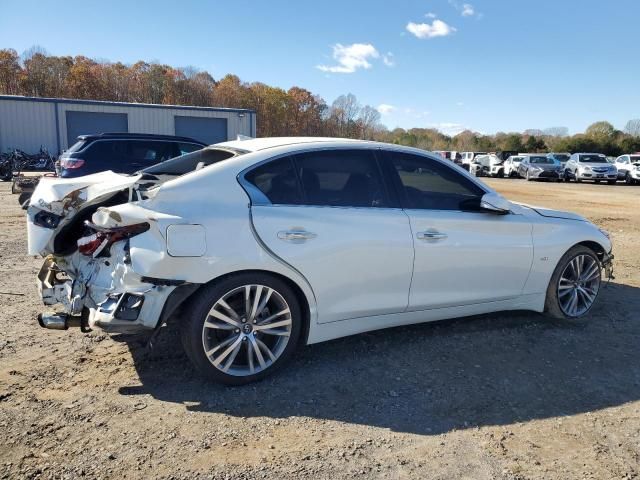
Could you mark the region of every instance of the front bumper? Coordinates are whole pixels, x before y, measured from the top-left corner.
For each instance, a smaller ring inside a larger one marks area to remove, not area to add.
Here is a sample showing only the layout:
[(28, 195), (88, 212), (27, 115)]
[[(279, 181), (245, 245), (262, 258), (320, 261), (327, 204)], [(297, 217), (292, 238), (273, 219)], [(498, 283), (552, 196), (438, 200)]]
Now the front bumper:
[(576, 179), (585, 180), (618, 180), (618, 172), (584, 172), (586, 171), (581, 172), (577, 171), (576, 174)]
[(68, 269), (63, 270), (62, 265), (67, 267), (65, 259), (58, 263), (57, 259), (51, 256), (46, 258), (37, 278), (38, 291), (44, 304), (49, 306), (58, 305), (64, 314), (75, 317), (83, 316), (82, 324), (92, 328), (100, 328), (108, 332), (129, 333), (156, 328), (168, 297), (176, 287), (175, 285), (158, 285), (141, 282), (140, 277), (131, 279), (131, 272), (123, 272), (127, 266), (97, 260), (85, 261), (78, 270)]
[(602, 259), (602, 265), (604, 269), (605, 273), (605, 279), (608, 281), (615, 279), (614, 274), (614, 269), (613, 264), (614, 256), (612, 252), (608, 252), (610, 253), (605, 253)]
[(529, 174), (530, 178), (535, 179), (539, 179), (558, 180), (560, 177), (560, 171), (547, 170), (537, 171), (529, 170)]

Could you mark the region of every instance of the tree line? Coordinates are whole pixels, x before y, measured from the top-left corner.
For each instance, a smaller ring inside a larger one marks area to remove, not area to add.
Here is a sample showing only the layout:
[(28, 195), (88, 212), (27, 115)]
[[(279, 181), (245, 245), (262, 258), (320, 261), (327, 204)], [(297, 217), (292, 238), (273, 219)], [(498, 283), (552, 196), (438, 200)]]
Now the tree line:
[(453, 136), (446, 135), (434, 128), (388, 129), (380, 123), (380, 112), (371, 106), (360, 104), (353, 94), (340, 95), (329, 105), (322, 97), (296, 85), (287, 90), (258, 82), (243, 82), (238, 76), (229, 74), (216, 81), (208, 72), (189, 67), (179, 68), (157, 63), (140, 61), (131, 65), (91, 59), (84, 56), (52, 56), (39, 47), (33, 47), (21, 56), (13, 49), (0, 49), (0, 94), (178, 105), (248, 108), (257, 111), (257, 136), (329, 136), (378, 140), (430, 150), (483, 151), (509, 150), (535, 152), (556, 151), (585, 151), (616, 155), (640, 150), (640, 119), (630, 120), (623, 131), (616, 130), (608, 121), (596, 122), (583, 133), (569, 136), (566, 128), (560, 127), (516, 133), (499, 132), (494, 135), (484, 135), (467, 130)]

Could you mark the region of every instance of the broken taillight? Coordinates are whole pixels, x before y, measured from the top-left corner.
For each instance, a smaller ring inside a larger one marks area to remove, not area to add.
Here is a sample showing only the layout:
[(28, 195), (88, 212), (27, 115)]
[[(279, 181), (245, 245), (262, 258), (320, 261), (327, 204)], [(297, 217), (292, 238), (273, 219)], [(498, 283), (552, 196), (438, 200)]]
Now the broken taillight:
[(150, 228), (149, 224), (145, 222), (126, 226), (109, 228), (100, 227), (91, 223), (86, 220), (85, 225), (95, 232), (91, 234), (78, 239), (77, 244), (79, 252), (84, 255), (96, 257), (107, 248), (114, 243), (121, 240), (133, 237), (146, 231)]

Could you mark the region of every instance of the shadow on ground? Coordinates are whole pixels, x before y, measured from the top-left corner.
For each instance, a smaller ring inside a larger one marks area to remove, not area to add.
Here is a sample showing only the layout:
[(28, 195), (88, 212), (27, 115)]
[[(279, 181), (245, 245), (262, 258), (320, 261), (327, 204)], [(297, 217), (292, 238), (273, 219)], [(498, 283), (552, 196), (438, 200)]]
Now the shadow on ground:
[(301, 348), (292, 361), (280, 374), (258, 384), (231, 388), (206, 382), (197, 376), (183, 354), (176, 333), (162, 334), (154, 351), (145, 350), (142, 339), (118, 337), (129, 345), (140, 379), (140, 385), (121, 387), (121, 395), (149, 395), (161, 401), (182, 403), (188, 410), (223, 413), (234, 416), (283, 418), (301, 416), (367, 425), (420, 434), (437, 434), (460, 428), (487, 425), (504, 425), (516, 422), (575, 414), (619, 405), (640, 399), (640, 288), (611, 283), (601, 294), (599, 301), (587, 320), (577, 323), (558, 323), (533, 313), (505, 313), (384, 330)]

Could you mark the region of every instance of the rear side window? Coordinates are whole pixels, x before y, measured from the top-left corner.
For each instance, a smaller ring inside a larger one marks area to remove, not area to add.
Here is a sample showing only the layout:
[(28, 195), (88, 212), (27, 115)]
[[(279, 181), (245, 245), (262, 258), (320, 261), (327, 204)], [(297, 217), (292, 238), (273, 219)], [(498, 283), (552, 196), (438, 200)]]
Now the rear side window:
[(95, 141), (88, 149), (86, 153), (86, 159), (90, 161), (96, 161), (114, 165), (120, 165), (126, 160), (127, 142), (123, 141)]
[(301, 194), (297, 180), (295, 171), (291, 161), (288, 157), (269, 162), (258, 167), (247, 174), (245, 178), (262, 192), (272, 204), (277, 204), (296, 205), (302, 203)]
[(366, 150), (327, 150), (296, 155), (292, 157), (301, 183), (305, 204), (317, 206), (362, 207), (388, 207), (389, 203), (379, 169), (375, 158), (371, 152)]
[(424, 157), (397, 152), (389, 152), (388, 154), (397, 173), (402, 191), (406, 208), (415, 209), (450, 210), (474, 210), (479, 199), (485, 192), (478, 186), (457, 171), (434, 160)]
[(127, 155), (129, 162), (136, 163), (146, 166), (166, 161), (174, 156), (171, 142), (137, 140), (127, 142)]

